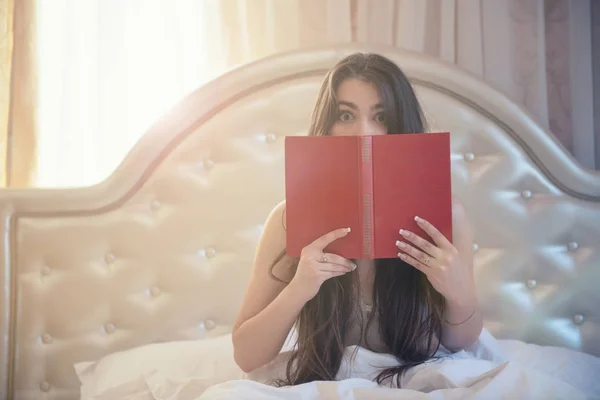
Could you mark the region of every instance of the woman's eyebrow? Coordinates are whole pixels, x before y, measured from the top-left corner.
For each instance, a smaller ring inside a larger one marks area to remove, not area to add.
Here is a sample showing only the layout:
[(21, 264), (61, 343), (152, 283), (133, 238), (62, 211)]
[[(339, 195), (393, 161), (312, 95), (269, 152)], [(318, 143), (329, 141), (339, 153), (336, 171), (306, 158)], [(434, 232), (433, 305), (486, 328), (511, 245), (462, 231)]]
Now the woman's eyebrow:
[[(357, 105), (351, 102), (342, 100), (337, 103), (340, 105), (344, 105), (356, 110), (357, 109), (358, 109)], [(383, 108), (383, 105), (381, 103), (377, 103), (371, 107), (372, 110), (379, 109)]]

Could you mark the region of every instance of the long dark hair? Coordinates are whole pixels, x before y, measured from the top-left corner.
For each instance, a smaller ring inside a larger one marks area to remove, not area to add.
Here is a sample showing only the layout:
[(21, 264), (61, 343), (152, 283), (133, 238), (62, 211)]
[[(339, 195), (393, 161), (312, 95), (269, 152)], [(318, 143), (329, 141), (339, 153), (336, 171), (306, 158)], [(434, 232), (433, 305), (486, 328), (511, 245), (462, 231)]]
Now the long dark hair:
[[(375, 379), (379, 384), (395, 376), (399, 388), (402, 375), (410, 368), (431, 359), (438, 350), (442, 327), (444, 299), (431, 285), (423, 273), (400, 259), (376, 259), (373, 293), (373, 309), (379, 318), (379, 332), (389, 352), (397, 358), (399, 366), (382, 369)], [(316, 296), (304, 305), (296, 322), (297, 342), (287, 364), (285, 378), (276, 382), (278, 386), (293, 385), (322, 380), (334, 380), (341, 364), (344, 348), (344, 336), (359, 294), (355, 274), (349, 273), (325, 281)], [(328, 135), (338, 113), (336, 92), (341, 82), (348, 78), (360, 78), (372, 83), (378, 88), (379, 96), (383, 104), (388, 133), (396, 134), (425, 132), (425, 124), (422, 110), (409, 80), (394, 62), (378, 54), (355, 53), (341, 60), (328, 72), (320, 89), (309, 127), (308, 135)], [(285, 258), (285, 249), (270, 268), (271, 277), (282, 281), (273, 274), (273, 267)], [(298, 259), (289, 259), (291, 268), (297, 267)]]

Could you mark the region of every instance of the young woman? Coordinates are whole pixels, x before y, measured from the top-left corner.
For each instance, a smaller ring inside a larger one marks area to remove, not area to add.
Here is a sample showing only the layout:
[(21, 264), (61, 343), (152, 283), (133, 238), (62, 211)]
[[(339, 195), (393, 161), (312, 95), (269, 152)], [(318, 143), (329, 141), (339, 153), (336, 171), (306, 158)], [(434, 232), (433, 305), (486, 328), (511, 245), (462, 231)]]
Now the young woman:
[[(415, 216), (421, 231), (409, 232), (398, 226), (398, 235), (404, 235), (410, 245), (397, 241), (398, 257), (393, 259), (349, 260), (334, 254), (324, 253), (324, 247), (349, 233), (344, 226), (319, 238), (303, 249), (300, 259), (290, 259), (285, 253), (285, 201), (275, 207), (268, 217), (256, 254), (246, 295), (233, 330), (234, 359), (244, 371), (249, 372), (268, 363), (278, 355), (292, 328), (296, 328), (298, 341), (288, 363), (286, 377), (281, 384), (294, 385), (317, 380), (334, 380), (346, 346), (358, 345), (372, 351), (393, 354), (398, 360), (398, 366), (381, 370), (377, 382), (396, 376), (399, 385), (401, 376), (408, 368), (422, 363), (433, 357), (441, 345), (451, 351), (457, 351), (473, 344), (482, 332), (482, 319), (479, 311), (473, 272), (472, 237), (464, 208), (457, 199), (453, 199), (453, 243), (449, 241), (430, 223)], [(380, 55), (358, 53), (343, 59), (329, 71), (319, 92), (309, 129), (309, 135), (372, 135), (392, 133), (418, 133), (426, 131), (422, 110), (408, 79), (395, 63)]]

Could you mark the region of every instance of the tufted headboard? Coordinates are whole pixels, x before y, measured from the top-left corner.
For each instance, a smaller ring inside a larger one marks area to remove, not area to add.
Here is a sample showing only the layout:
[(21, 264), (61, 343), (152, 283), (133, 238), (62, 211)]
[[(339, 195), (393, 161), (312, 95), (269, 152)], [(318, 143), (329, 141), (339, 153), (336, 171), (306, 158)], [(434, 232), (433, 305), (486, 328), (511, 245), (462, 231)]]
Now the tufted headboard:
[(189, 94), (169, 113), (157, 121), (109, 179), (93, 187), (65, 190), (0, 190), (0, 210), (2, 221), (0, 303), (1, 307), (0, 398), (78, 398), (78, 383), (72, 364), (151, 342), (212, 337), (230, 332), (248, 280), (255, 247), (269, 210), (284, 198), (283, 137), (305, 134), (317, 91), (327, 69), (351, 51), (377, 51), (395, 60), (409, 75), (421, 99), (432, 130), (449, 130), (452, 135), (453, 190), (467, 206), (474, 231), (477, 281), (487, 329), (500, 338), (514, 338), (538, 344), (564, 346), (600, 355), (600, 173), (582, 169), (555, 139), (536, 124), (521, 108), (481, 81), (455, 67), (422, 55), (390, 48), (348, 45), (281, 54), (238, 68)]

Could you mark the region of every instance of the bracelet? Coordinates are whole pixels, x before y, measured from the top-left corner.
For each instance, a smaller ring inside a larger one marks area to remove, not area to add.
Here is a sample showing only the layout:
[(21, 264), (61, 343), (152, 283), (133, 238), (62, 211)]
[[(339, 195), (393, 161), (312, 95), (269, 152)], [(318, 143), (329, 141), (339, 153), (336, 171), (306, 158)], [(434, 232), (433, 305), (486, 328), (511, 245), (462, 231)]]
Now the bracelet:
[(453, 326), (456, 326), (461, 325), (465, 323), (471, 319), (474, 316), (478, 309), (478, 307), (475, 307), (475, 308), (470, 316), (463, 321), (459, 323), (452, 323), (446, 320), (444, 320), (446, 324)]

